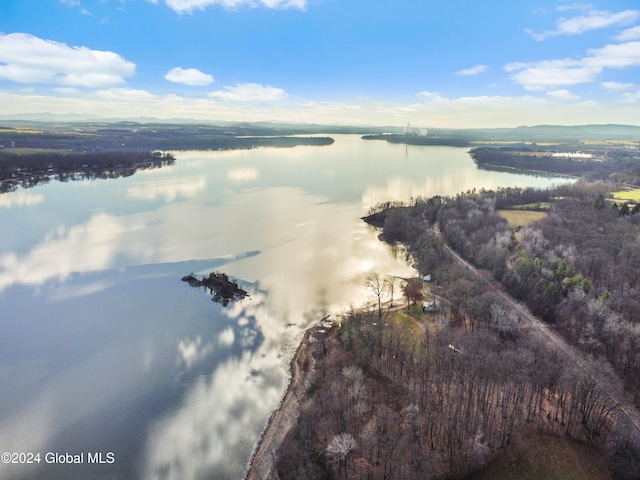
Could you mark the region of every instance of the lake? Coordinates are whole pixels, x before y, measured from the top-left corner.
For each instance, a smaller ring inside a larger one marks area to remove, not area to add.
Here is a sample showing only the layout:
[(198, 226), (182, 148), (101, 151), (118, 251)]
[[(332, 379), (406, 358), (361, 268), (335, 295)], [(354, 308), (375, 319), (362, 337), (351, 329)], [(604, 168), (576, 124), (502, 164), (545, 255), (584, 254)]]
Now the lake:
[[(133, 478), (164, 479), (241, 479), (257, 438), (282, 395), (287, 381), (286, 365), (304, 329), (326, 314), (343, 312), (368, 301), (363, 284), (367, 273), (404, 276), (416, 275), (405, 261), (405, 252), (379, 242), (377, 232), (359, 219), (378, 201), (453, 194), (473, 188), (508, 186), (546, 187), (569, 180), (478, 170), (464, 148), (396, 145), (339, 134), (333, 146), (221, 151), (175, 151), (176, 164), (118, 179), (54, 182), (0, 196), (0, 451), (40, 453), (40, 463), (28, 465), (0, 464), (0, 479)], [(180, 280), (189, 273), (204, 274), (215, 270), (225, 272), (251, 293), (249, 298), (224, 306), (211, 301), (211, 295)], [(81, 464), (59, 463), (66, 455), (83, 455)]]

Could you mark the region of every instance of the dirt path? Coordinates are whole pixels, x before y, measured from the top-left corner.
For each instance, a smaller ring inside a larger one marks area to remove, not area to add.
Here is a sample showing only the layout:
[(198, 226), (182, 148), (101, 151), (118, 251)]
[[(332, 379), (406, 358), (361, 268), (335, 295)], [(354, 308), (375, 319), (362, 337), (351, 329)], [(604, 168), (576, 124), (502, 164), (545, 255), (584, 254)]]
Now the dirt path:
[[(494, 291), (498, 295), (513, 308), (536, 330), (546, 338), (548, 342), (567, 356), (595, 382), (610, 398), (613, 403), (634, 428), (637, 434), (640, 434), (640, 412), (617, 393), (606, 387), (607, 381), (600, 376), (581, 361), (581, 355), (576, 348), (569, 344), (547, 324), (532, 314), (527, 307), (516, 301), (491, 280), (482, 275), (479, 271), (447, 245), (443, 239), (443, 246), (458, 264), (467, 268), (476, 276), (488, 284)], [(439, 228), (434, 228), (435, 233), (441, 238)]]

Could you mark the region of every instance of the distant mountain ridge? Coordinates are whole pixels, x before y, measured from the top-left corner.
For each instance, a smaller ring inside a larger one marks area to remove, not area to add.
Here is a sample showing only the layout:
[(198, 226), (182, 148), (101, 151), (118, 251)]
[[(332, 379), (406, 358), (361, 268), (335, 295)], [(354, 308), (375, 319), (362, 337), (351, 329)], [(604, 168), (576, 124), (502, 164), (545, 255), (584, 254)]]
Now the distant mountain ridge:
[(532, 142), (588, 139), (599, 140), (640, 140), (640, 125), (608, 124), (562, 125), (541, 125), (495, 128), (430, 128), (426, 129), (395, 126), (335, 125), (268, 121), (250, 122), (210, 121), (178, 118), (164, 119), (150, 117), (128, 118), (106, 118), (95, 115), (89, 115), (36, 113), (20, 115), (0, 115), (0, 126), (8, 127), (25, 126), (35, 126), (45, 129), (65, 125), (107, 124), (111, 126), (123, 125), (130, 128), (139, 125), (198, 125), (223, 127), (242, 131), (251, 130), (272, 130), (285, 131), (291, 134), (372, 134), (376, 135), (394, 134), (398, 137), (395, 141), (401, 141), (402, 137), (421, 137), (426, 130), (428, 139), (446, 138), (466, 142), (491, 141), (511, 141)]

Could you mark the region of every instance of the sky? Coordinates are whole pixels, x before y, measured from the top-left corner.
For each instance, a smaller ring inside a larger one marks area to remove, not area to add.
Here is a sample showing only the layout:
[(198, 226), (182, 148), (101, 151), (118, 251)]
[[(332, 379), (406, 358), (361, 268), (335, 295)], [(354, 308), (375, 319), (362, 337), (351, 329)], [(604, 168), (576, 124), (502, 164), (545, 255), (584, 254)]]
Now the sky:
[(598, 0), (592, 3), (565, 0), (253, 0), (2, 0), (0, 7), (0, 115), (57, 114), (95, 115), (107, 118), (191, 119), (201, 121), (264, 121), (333, 124), (465, 128), (511, 127), (544, 124), (640, 124), (640, 3), (636, 0)]

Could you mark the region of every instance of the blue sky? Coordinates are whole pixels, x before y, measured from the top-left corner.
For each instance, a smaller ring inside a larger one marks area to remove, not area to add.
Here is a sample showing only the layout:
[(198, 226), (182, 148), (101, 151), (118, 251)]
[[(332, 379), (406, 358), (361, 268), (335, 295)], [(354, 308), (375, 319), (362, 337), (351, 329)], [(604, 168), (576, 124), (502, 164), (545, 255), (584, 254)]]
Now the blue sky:
[(451, 0), (447, 1), (373, 0), (41, 0), (37, 1), (5, 0), (0, 4), (0, 114), (70, 113), (129, 118), (143, 117), (253, 121), (258, 120), (348, 124), (411, 125), (426, 127), (494, 127), (542, 124), (626, 123), (640, 124), (640, 6), (636, 0), (601, 0), (589, 3), (559, 0)]

